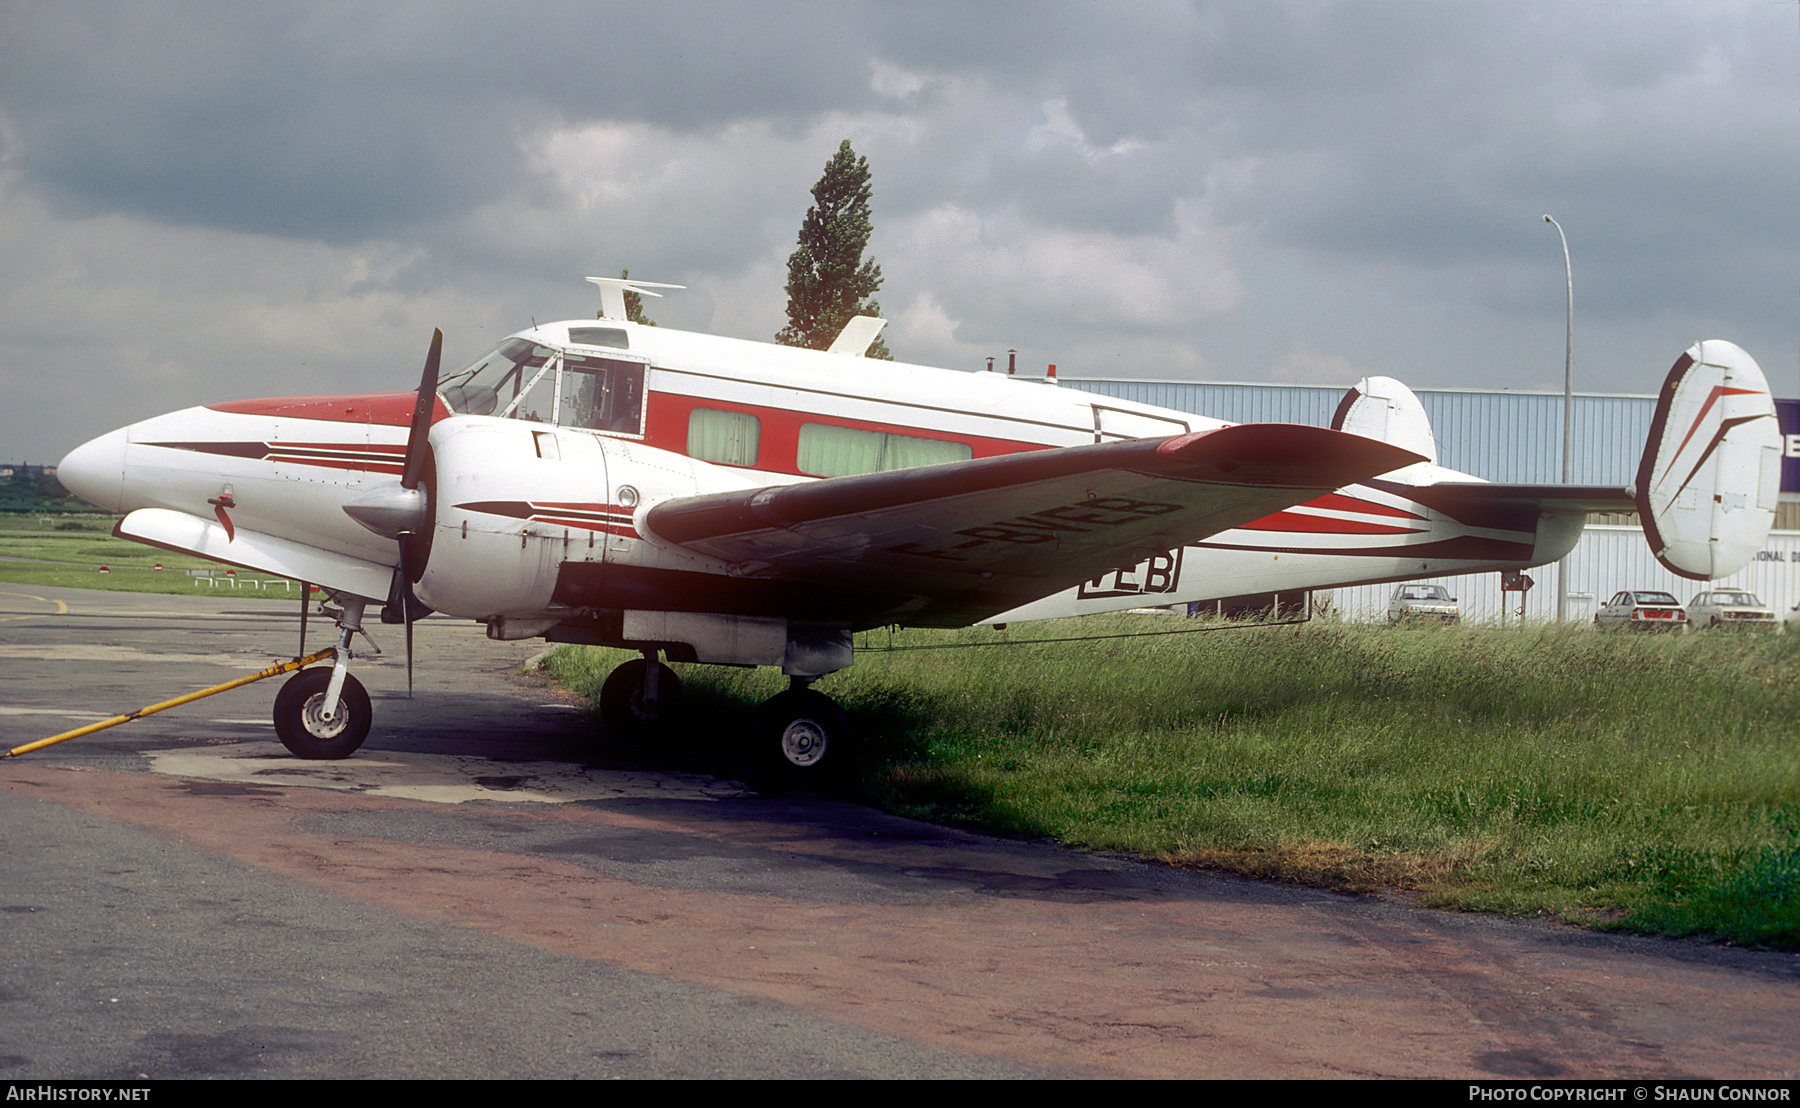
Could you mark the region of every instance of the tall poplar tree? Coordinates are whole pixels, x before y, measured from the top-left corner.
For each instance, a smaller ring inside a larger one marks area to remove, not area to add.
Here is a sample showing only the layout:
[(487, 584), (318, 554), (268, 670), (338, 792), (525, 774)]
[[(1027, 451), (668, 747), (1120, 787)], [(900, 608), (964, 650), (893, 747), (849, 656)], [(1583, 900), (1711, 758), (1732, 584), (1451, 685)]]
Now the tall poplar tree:
[[(879, 265), (862, 257), (872, 230), (869, 205), (872, 192), (868, 162), (856, 154), (847, 138), (825, 167), (823, 175), (811, 190), (814, 202), (806, 214), (788, 265), (788, 323), (775, 338), (781, 344), (825, 350), (854, 315), (880, 316), (881, 310), (873, 296), (883, 282)], [(878, 337), (867, 352), (869, 357), (891, 360), (892, 354)]]

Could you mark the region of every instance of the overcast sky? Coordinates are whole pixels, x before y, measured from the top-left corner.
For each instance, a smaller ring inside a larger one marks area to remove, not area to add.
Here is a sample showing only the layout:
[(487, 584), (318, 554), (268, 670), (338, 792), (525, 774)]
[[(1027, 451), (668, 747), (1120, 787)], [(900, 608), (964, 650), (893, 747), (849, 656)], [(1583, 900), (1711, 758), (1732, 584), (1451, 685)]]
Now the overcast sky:
[(1565, 298), (1562, 250), (1546, 211), (1567, 230), (1575, 274), (1577, 388), (1651, 393), (1674, 358), (1697, 338), (1731, 337), (1759, 358), (1780, 396), (1800, 395), (1800, 12), (1795, 0), (1198, 0), (1194, 2), (864, 3), (154, 3), (0, 0), (0, 459), (49, 460), (110, 427), (185, 405), (254, 396), (411, 388), (434, 325), (446, 331), (446, 369), (532, 321), (593, 315), (597, 298), (582, 276), (618, 273), (690, 286), (648, 306), (661, 325), (767, 340), (783, 325), (785, 265), (816, 178), (844, 137), (870, 161), (888, 343), (901, 360), (972, 369), (1016, 346), (1023, 366), (1075, 375), (1349, 384), (1378, 371), (1420, 386), (1561, 389)]

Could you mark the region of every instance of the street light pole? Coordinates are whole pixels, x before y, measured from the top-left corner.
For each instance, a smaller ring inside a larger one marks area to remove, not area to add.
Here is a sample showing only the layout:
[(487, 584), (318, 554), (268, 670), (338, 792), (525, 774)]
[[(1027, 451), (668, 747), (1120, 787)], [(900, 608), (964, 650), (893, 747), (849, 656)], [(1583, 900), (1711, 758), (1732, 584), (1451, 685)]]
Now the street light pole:
[[(1572, 269), (1566, 236), (1561, 225), (1547, 212), (1542, 219), (1557, 230), (1564, 254), (1567, 295), (1565, 346), (1565, 375), (1561, 480), (1564, 485), (1571, 484), (1572, 456), (1572, 346), (1573, 310)], [(1567, 616), (1568, 591), (1566, 569), (1568, 560), (1566, 555), (1558, 564), (1557, 619), (1559, 623), (1566, 622)]]

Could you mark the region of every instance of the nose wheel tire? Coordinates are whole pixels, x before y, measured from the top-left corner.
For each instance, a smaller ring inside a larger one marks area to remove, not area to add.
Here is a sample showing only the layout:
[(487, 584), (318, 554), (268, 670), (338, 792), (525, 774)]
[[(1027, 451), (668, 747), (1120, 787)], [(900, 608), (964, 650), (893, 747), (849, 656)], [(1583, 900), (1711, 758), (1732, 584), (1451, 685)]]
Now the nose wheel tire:
[(328, 760), (345, 758), (358, 749), (366, 739), (372, 720), (372, 707), (366, 690), (354, 676), (346, 674), (336, 710), (328, 720), (323, 713), (325, 697), (332, 675), (331, 667), (301, 670), (285, 683), (275, 699), (273, 717), (277, 735), (290, 752), (303, 759)]
[(657, 685), (652, 697), (647, 686), (649, 665), (642, 659), (635, 659), (617, 667), (602, 685), (599, 705), (602, 722), (609, 731), (627, 735), (644, 733), (664, 724), (680, 713), (684, 700), (681, 682), (677, 674), (665, 664), (656, 665)]
[(822, 782), (846, 760), (850, 731), (846, 717), (830, 697), (810, 689), (791, 689), (768, 699), (760, 709), (757, 729), (763, 764), (773, 783), (781, 787)]

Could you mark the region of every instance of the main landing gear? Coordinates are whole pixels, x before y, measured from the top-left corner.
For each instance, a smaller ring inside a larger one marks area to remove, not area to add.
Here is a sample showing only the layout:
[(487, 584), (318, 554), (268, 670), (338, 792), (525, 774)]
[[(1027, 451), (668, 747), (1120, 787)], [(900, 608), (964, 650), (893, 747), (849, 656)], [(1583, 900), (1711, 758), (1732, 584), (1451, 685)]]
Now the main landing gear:
[(764, 702), (758, 713), (754, 733), (763, 770), (779, 784), (796, 784), (816, 780), (843, 762), (850, 732), (847, 718), (831, 698), (809, 687), (799, 678), (793, 678), (790, 688)]
[(368, 694), (361, 683), (348, 673), (351, 638), (362, 632), (361, 619), (366, 602), (356, 597), (342, 597), (342, 611), (327, 610), (336, 620), (340, 631), (336, 655), (331, 669), (302, 669), (285, 683), (275, 699), (272, 718), (279, 739), (294, 754), (303, 759), (326, 760), (346, 758), (362, 745), (370, 729), (373, 711)]
[[(792, 677), (790, 688), (762, 703), (752, 727), (757, 772), (772, 784), (788, 787), (822, 782), (846, 760), (851, 731), (846, 717), (830, 697), (808, 687), (812, 678)], [(599, 708), (602, 721), (609, 731), (625, 735), (643, 735), (667, 725), (682, 709), (683, 695), (679, 677), (651, 651), (617, 667), (602, 685)]]
[(659, 662), (654, 651), (646, 651), (643, 658), (624, 663), (615, 669), (602, 685), (599, 708), (603, 723), (611, 731), (627, 734), (648, 732), (659, 728), (680, 714), (684, 701), (680, 678), (667, 666)]

